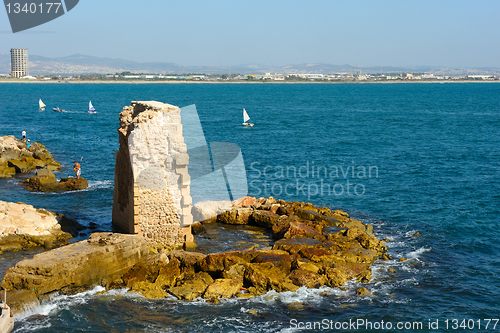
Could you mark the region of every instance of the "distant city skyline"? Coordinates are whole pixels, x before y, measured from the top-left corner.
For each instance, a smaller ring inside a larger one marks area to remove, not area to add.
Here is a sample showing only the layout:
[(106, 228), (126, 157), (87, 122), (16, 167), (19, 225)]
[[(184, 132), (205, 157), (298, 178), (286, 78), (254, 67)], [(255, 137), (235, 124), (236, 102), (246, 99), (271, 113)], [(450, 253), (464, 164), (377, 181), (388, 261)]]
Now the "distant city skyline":
[(333, 64), (351, 64), (361, 66), (432, 66), (455, 67), (500, 67), (500, 30), (497, 26), (497, 16), (500, 11), (500, 1), (491, 0), (477, 1), (454, 0), (405, 2), (393, 0), (370, 1), (300, 0), (260, 0), (236, 2), (231, 0), (202, 1), (198, 0), (183, 2), (152, 0), (142, 3), (129, 0), (83, 0), (70, 12), (52, 21), (26, 31), (12, 34), (6, 10), (0, 10), (0, 53), (8, 53), (11, 48), (28, 48), (32, 54), (55, 58), (78, 54), (115, 58), (144, 62), (169, 62), (185, 66), (239, 66), (247, 64), (261, 64), (273, 66), (308, 63)]

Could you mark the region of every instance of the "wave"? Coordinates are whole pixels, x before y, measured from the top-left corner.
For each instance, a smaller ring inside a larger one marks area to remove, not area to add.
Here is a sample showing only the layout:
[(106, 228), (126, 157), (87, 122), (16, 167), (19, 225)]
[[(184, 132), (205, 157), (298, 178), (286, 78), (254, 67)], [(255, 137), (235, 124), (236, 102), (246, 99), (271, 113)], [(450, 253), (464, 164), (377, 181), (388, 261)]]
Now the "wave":
[(429, 252), (433, 249), (429, 247), (422, 247), (418, 249), (413, 251), (409, 252), (407, 256), (409, 260), (410, 259), (420, 259), (420, 256), (424, 253)]
[(32, 308), (30, 308), (21, 313), (15, 315), (14, 318), (16, 322), (20, 321), (29, 317), (37, 315), (40, 316), (46, 316), (50, 315), (54, 311), (68, 310), (71, 306), (85, 304), (88, 298), (96, 294), (105, 290), (106, 289), (100, 286), (96, 286), (91, 290), (70, 296), (66, 295), (62, 295), (56, 294), (51, 297), (48, 301), (40, 303)]
[(97, 189), (112, 188), (114, 184), (114, 181), (112, 180), (103, 180), (101, 181), (89, 181), (89, 185), (88, 189)]

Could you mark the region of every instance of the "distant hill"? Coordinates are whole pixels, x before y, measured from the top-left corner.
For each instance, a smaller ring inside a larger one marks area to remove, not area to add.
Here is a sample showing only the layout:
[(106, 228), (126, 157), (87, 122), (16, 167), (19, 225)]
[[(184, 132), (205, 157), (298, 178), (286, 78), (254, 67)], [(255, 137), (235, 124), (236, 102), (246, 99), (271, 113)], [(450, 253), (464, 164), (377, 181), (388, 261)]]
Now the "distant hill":
[[(399, 73), (403, 72), (414, 73), (424, 72), (444, 75), (451, 74), (455, 75), (474, 74), (500, 74), (500, 68), (453, 68), (422, 66), (418, 67), (391, 67), (344, 65), (320, 64), (298, 64), (283, 66), (274, 66), (250, 64), (235, 66), (184, 66), (168, 62), (138, 62), (115, 58), (105, 58), (76, 54), (65, 57), (51, 58), (35, 55), (29, 55), (30, 69), (30, 75), (57, 75), (80, 74), (109, 74), (129, 71), (134, 73), (175, 74), (197, 73), (208, 74), (226, 74), (230, 73), (251, 74), (276, 73), (286, 74), (297, 73), (316, 73), (320, 74), (347, 73), (357, 74), (362, 73)], [(0, 73), (10, 73), (10, 53), (0, 53)]]

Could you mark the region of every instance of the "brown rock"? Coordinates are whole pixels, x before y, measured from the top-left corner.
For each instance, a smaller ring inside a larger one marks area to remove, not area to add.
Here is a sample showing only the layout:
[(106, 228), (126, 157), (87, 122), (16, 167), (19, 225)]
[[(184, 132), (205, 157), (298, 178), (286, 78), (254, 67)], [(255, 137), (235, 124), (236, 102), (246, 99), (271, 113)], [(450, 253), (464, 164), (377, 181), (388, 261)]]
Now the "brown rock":
[(16, 174), (16, 168), (12, 167), (8, 167), (10, 166), (6, 163), (1, 163), (0, 166), (0, 178), (10, 178)]
[(332, 259), (332, 258), (336, 258), (338, 257), (334, 254), (322, 248), (304, 248), (299, 251), (299, 254), (303, 257), (308, 259), (314, 262), (328, 261)]
[(302, 303), (298, 302), (292, 302), (287, 305), (287, 309), (293, 311), (302, 311), (304, 309), (304, 305)]
[(243, 282), (244, 274), (246, 269), (246, 265), (242, 264), (236, 264), (227, 269), (223, 272), (222, 273), (222, 277), (225, 279), (232, 279), (237, 280)]
[(271, 198), (270, 196), (267, 200), (266, 198), (266, 201), (263, 203), (267, 205), (272, 205), (277, 203), (277, 200), (271, 196)]
[(320, 271), (320, 267), (319, 267), (308, 260), (301, 258), (297, 259), (292, 263), (292, 269), (301, 269), (310, 271), (314, 273), (318, 273)]
[[(7, 270), (2, 282), (2, 287), (11, 290), (30, 290), (39, 295), (46, 294), (63, 289), (68, 290), (78, 288), (90, 289), (95, 285), (100, 285), (103, 281), (110, 280), (120, 277), (132, 268), (141, 258), (150, 255), (150, 250), (144, 237), (136, 235), (130, 235), (101, 233), (92, 235), (90, 241), (84, 241), (68, 245), (64, 247), (38, 254), (31, 259), (24, 260), (16, 264), (16, 266)], [(106, 244), (100, 244), (99, 240), (106, 235), (115, 235), (113, 242)]]
[(15, 168), (16, 169), (16, 173), (27, 173), (32, 171), (36, 169), (37, 165), (35, 160), (33, 157), (29, 156), (19, 157), (21, 158), (14, 160), (10, 160), (8, 161), (8, 165)]
[(210, 275), (205, 272), (199, 272), (192, 276), (191, 276), (184, 280), (178, 282), (176, 287), (169, 288), (168, 292), (180, 299), (187, 300), (189, 301), (202, 296), (205, 291), (207, 286), (214, 282)]
[[(291, 221), (290, 217), (282, 215), (283, 216), (280, 216), (276, 222), (272, 227), (273, 238), (275, 239), (279, 239), (283, 238), (285, 233), (288, 231), (290, 222)], [(299, 218), (294, 217), (297, 219)]]
[(313, 228), (302, 223), (298, 222), (290, 222), (290, 223), (289, 227), (287, 231), (284, 235), (284, 238), (288, 239), (297, 238), (311, 238), (323, 241), (326, 239), (323, 235), (319, 233)]
[(293, 210), (289, 208), (283, 206), (279, 206), (276, 212), (279, 215), (285, 215), (289, 216), (293, 215)]
[(175, 285), (177, 280), (181, 276), (180, 266), (180, 262), (175, 258), (169, 261), (167, 265), (161, 266), (156, 279), (154, 283), (164, 289), (169, 288)]
[(157, 284), (146, 281), (142, 281), (135, 283), (129, 291), (130, 292), (137, 292), (141, 294), (143, 296), (147, 298), (156, 299), (160, 299), (164, 298), (168, 296), (168, 293), (161, 287)]
[(233, 204), (236, 207), (248, 207), (254, 204), (256, 199), (252, 197), (248, 196), (244, 197), (243, 197), (234, 201)]
[[(290, 291), (295, 291), (299, 288), (293, 284), (289, 278), (279, 269), (270, 263), (252, 263), (247, 266), (244, 277), (244, 283), (254, 287), (256, 293), (260, 290), (267, 291), (273, 289), (279, 292)], [(250, 292), (254, 293), (250, 288)]]
[(201, 234), (206, 233), (206, 230), (204, 226), (200, 222), (196, 222), (191, 225), (191, 230), (193, 235), (197, 235)]
[(242, 281), (233, 279), (218, 279), (211, 283), (207, 288), (202, 298), (210, 299), (215, 298), (230, 298), (234, 296), (239, 293), (240, 289), (243, 286)]
[(372, 272), (370, 268), (367, 268), (356, 277), (356, 278), (358, 282), (367, 283), (371, 280), (372, 274)]
[(272, 264), (279, 269), (285, 273), (283, 274), (289, 274), (291, 270), (292, 261), (296, 259), (297, 255), (293, 255), (291, 256), (288, 252), (279, 250), (268, 250), (266, 251), (255, 251), (259, 253), (253, 260), (252, 262), (257, 263), (263, 263), (268, 262)]
[(217, 217), (217, 222), (223, 223), (227, 224), (240, 225), (248, 224), (250, 215), (252, 214), (253, 210), (250, 208), (239, 208), (230, 210), (224, 212)]
[[(369, 264), (363, 263), (357, 263), (347, 262), (335, 261), (331, 267), (337, 269), (342, 272), (342, 275), (348, 280), (355, 278), (359, 281), (365, 280), (369, 280), (371, 277), (371, 270), (369, 270)], [(329, 267), (324, 267), (325, 271), (327, 271)]]
[(135, 284), (142, 282), (154, 283), (158, 276), (162, 262), (158, 260), (158, 254), (153, 254), (142, 259), (131, 268), (128, 272), (123, 275), (122, 279), (125, 284), (128, 288), (133, 288)]
[(293, 283), (298, 286), (305, 286), (308, 288), (318, 288), (324, 285), (328, 280), (323, 276), (308, 270), (302, 269), (297, 269), (293, 271), (288, 276)]
[(256, 255), (255, 253), (247, 251), (246, 252), (238, 251), (232, 251), (230, 252), (213, 253), (206, 256), (201, 260), (197, 264), (197, 268), (208, 273), (217, 275), (228, 269), (232, 266), (236, 264), (243, 264), (248, 262), (252, 260)]
[(175, 258), (180, 262), (180, 265), (181, 269), (186, 268), (191, 268), (195, 266), (199, 261), (203, 260), (206, 256), (204, 254), (196, 252), (192, 252), (176, 250), (175, 251), (171, 251), (168, 255), (168, 257), (171, 261), (174, 257)]
[(381, 259), (386, 260), (391, 260), (392, 258), (392, 256), (388, 255), (390, 254), (384, 253), (380, 256)]
[(280, 205), (278, 204), (272, 204), (269, 210), (269, 211), (273, 213), (277, 213), (278, 208), (279, 210)]
[(250, 220), (256, 224), (261, 226), (267, 228), (271, 229), (273, 226), (278, 220), (280, 216), (276, 214), (269, 211), (255, 211), (250, 215)]
[(60, 182), (58, 182), (54, 174), (50, 170), (44, 169), (39, 169), (36, 175), (24, 180), (25, 189), (32, 191), (47, 192), (60, 192), (69, 191), (80, 190), (84, 189), (88, 187), (88, 182), (85, 178), (81, 177), (78, 179), (72, 177), (66, 178), (61, 178)]
[(33, 143), (30, 149), (27, 149), (27, 144), (23, 141), (18, 139), (13, 136), (0, 137), (0, 178), (7, 178), (13, 176), (12, 169), (16, 173), (27, 173), (33, 171), (37, 168), (49, 167), (54, 170), (60, 170), (60, 164), (54, 160), (51, 154), (47, 152), (46, 148), (39, 143)]
[(301, 249), (308, 248), (312, 248), (317, 246), (322, 243), (316, 239), (308, 238), (296, 238), (292, 239), (283, 239), (276, 241), (273, 246), (273, 250), (283, 250), (288, 252), (291, 254), (298, 254)]
[(346, 275), (344, 270), (336, 268), (326, 268), (324, 271), (324, 275), (327, 279), (326, 284), (332, 288), (339, 287), (343, 286), (348, 280), (350, 278)]
[(337, 210), (333, 212), (336, 215), (342, 216), (346, 218), (349, 218), (350, 217), (349, 214), (341, 210)]
[(371, 293), (367, 288), (363, 287), (362, 287), (358, 289), (357, 288), (356, 295), (363, 296), (367, 296), (371, 294)]

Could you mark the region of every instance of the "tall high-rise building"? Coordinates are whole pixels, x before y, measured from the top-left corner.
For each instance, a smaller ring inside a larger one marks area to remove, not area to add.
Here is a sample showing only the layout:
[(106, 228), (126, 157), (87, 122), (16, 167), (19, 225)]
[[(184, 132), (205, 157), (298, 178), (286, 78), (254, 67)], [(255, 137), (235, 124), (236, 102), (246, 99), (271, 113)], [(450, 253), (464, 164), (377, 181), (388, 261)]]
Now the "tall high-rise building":
[(13, 48), (10, 50), (11, 54), (11, 73), (12, 77), (20, 78), (29, 75), (28, 57), (28, 49), (19, 49)]

